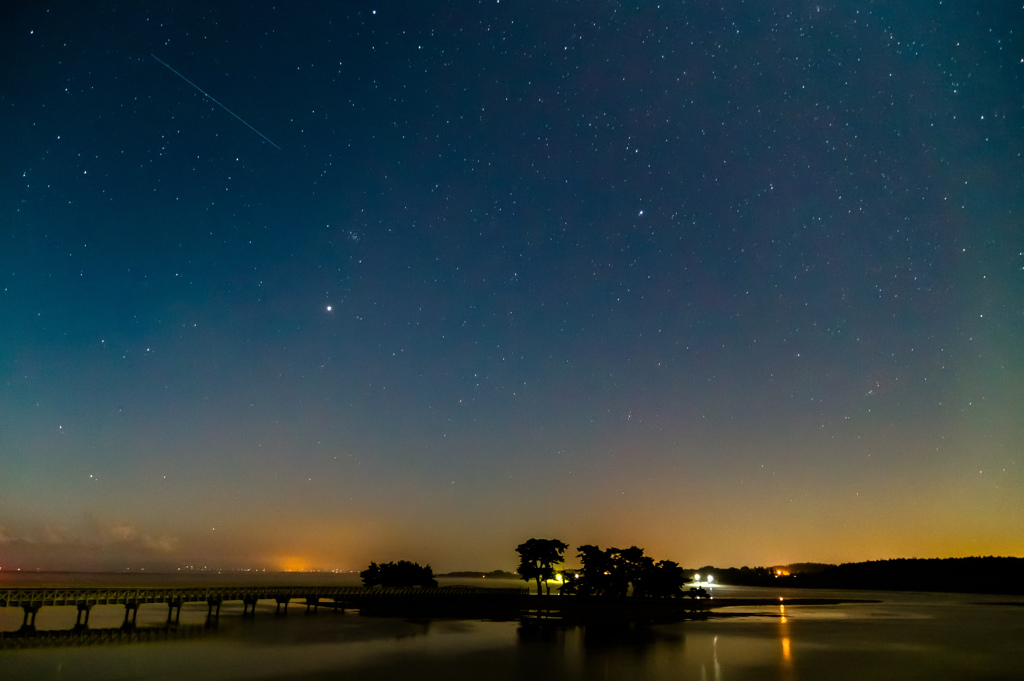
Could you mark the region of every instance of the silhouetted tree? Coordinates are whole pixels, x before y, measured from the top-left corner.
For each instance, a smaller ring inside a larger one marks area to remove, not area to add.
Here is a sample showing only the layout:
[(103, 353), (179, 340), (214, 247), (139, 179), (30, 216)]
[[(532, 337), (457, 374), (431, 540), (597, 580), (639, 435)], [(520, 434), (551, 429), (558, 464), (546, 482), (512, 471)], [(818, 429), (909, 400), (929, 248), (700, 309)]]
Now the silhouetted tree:
[(389, 562), (378, 565), (372, 562), (368, 568), (360, 573), (364, 586), (370, 588), (377, 586), (386, 587), (402, 587), (419, 586), (425, 588), (437, 587), (437, 582), (433, 577), (432, 569), (429, 565), (425, 566), (403, 560), (396, 563)]
[(646, 595), (659, 598), (681, 597), (683, 587), (688, 581), (684, 573), (683, 568), (673, 561), (663, 560), (653, 566), (649, 575)]
[(614, 577), (614, 566), (612, 558), (612, 552), (617, 552), (617, 548), (605, 551), (594, 545), (581, 545), (577, 550), (582, 565), (579, 575), (579, 579), (575, 581), (573, 592), (584, 596), (599, 595), (613, 595), (616, 590), (613, 585)]
[(518, 570), (521, 577), (528, 582), (532, 579), (536, 579), (538, 588), (538, 595), (541, 595), (542, 582), (555, 576), (554, 565), (563, 561), (562, 554), (569, 546), (560, 540), (552, 539), (538, 539), (532, 538), (516, 547), (520, 557), (520, 564)]
[(642, 548), (634, 546), (627, 549), (619, 550), (614, 559), (615, 567), (619, 576), (619, 580), (624, 586), (623, 595), (632, 587), (634, 597), (644, 597), (648, 595), (649, 586), (653, 580), (654, 561), (651, 557), (645, 556)]
[(633, 547), (626, 550), (626, 557), (624, 561), (621, 549), (613, 547), (603, 550), (593, 545), (583, 545), (578, 548), (582, 566), (576, 592), (582, 595), (589, 595), (613, 597), (625, 596), (628, 591), (631, 576), (642, 559), (642, 550)]

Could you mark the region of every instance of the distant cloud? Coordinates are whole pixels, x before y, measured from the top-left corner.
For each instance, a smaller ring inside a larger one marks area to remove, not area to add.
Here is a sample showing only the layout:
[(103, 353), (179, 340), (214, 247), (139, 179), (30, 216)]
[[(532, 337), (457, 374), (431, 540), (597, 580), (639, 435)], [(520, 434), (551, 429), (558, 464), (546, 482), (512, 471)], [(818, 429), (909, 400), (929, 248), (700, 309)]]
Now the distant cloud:
[(118, 550), (154, 554), (169, 554), (178, 549), (181, 543), (179, 538), (174, 535), (149, 533), (130, 523), (124, 522), (104, 523), (88, 518), (83, 526), (75, 529), (59, 524), (48, 524), (17, 533), (5, 526), (0, 525), (0, 545), (29, 547), (34, 546), (69, 547), (85, 550)]
[[(75, 535), (69, 528), (59, 525), (46, 525), (42, 530), (40, 534), (39, 541), (46, 544), (64, 544), (75, 543)], [(35, 544), (31, 535), (27, 540)]]

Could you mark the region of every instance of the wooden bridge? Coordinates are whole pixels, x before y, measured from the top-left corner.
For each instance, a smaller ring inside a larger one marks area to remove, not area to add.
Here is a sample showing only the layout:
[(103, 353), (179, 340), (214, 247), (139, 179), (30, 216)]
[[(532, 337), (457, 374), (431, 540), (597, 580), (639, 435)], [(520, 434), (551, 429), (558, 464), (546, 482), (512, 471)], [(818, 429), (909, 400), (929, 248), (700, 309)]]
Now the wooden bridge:
[(466, 587), (369, 589), (362, 587), (299, 587), (250, 586), (244, 587), (86, 588), (22, 588), (0, 589), (0, 607), (21, 607), (24, 612), (23, 629), (33, 629), (37, 612), (44, 607), (76, 607), (78, 611), (75, 628), (87, 628), (90, 610), (96, 605), (125, 605), (124, 627), (134, 626), (139, 605), (162, 602), (168, 606), (168, 624), (178, 624), (182, 604), (200, 602), (208, 605), (207, 621), (216, 621), (223, 602), (242, 602), (244, 616), (255, 614), (255, 605), (263, 599), (276, 602), (276, 612), (287, 612), (288, 604), (294, 599), (301, 599), (308, 610), (323, 606), (338, 609), (352, 608), (387, 611), (398, 609), (407, 610), (458, 611), (483, 608), (503, 610), (502, 605), (518, 609), (518, 600), (527, 593), (526, 589), (506, 589)]

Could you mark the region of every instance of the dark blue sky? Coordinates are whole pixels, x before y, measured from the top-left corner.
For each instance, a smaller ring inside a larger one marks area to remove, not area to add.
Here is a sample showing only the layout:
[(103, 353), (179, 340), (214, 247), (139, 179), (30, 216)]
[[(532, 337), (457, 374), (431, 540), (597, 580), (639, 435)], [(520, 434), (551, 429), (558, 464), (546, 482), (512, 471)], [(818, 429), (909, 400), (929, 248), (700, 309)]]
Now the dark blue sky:
[(948, 2), (902, 7), (891, 3), (505, 2), (186, 3), (157, 8), (87, 3), (18, 3), (0, 32), (0, 566), (246, 565), (360, 568), (370, 560), (415, 559), (442, 569), (512, 567), (514, 546), (530, 536), (556, 536), (568, 542), (645, 546), (652, 554), (691, 564), (1021, 553), (1024, 368), (1024, 50), (1020, 4)]

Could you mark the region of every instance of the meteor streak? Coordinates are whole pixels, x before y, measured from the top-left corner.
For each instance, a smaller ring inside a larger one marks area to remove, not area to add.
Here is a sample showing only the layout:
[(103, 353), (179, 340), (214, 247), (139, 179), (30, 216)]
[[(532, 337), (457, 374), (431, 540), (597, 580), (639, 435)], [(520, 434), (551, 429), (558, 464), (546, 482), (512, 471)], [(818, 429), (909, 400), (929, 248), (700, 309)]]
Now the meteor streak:
[(160, 59), (150, 52), (150, 56), (194, 88), (211, 101), (219, 106), (245, 125), (278, 150), (281, 150), (281, 148), (247, 122), (229, 109), (194, 83), (161, 59)]

